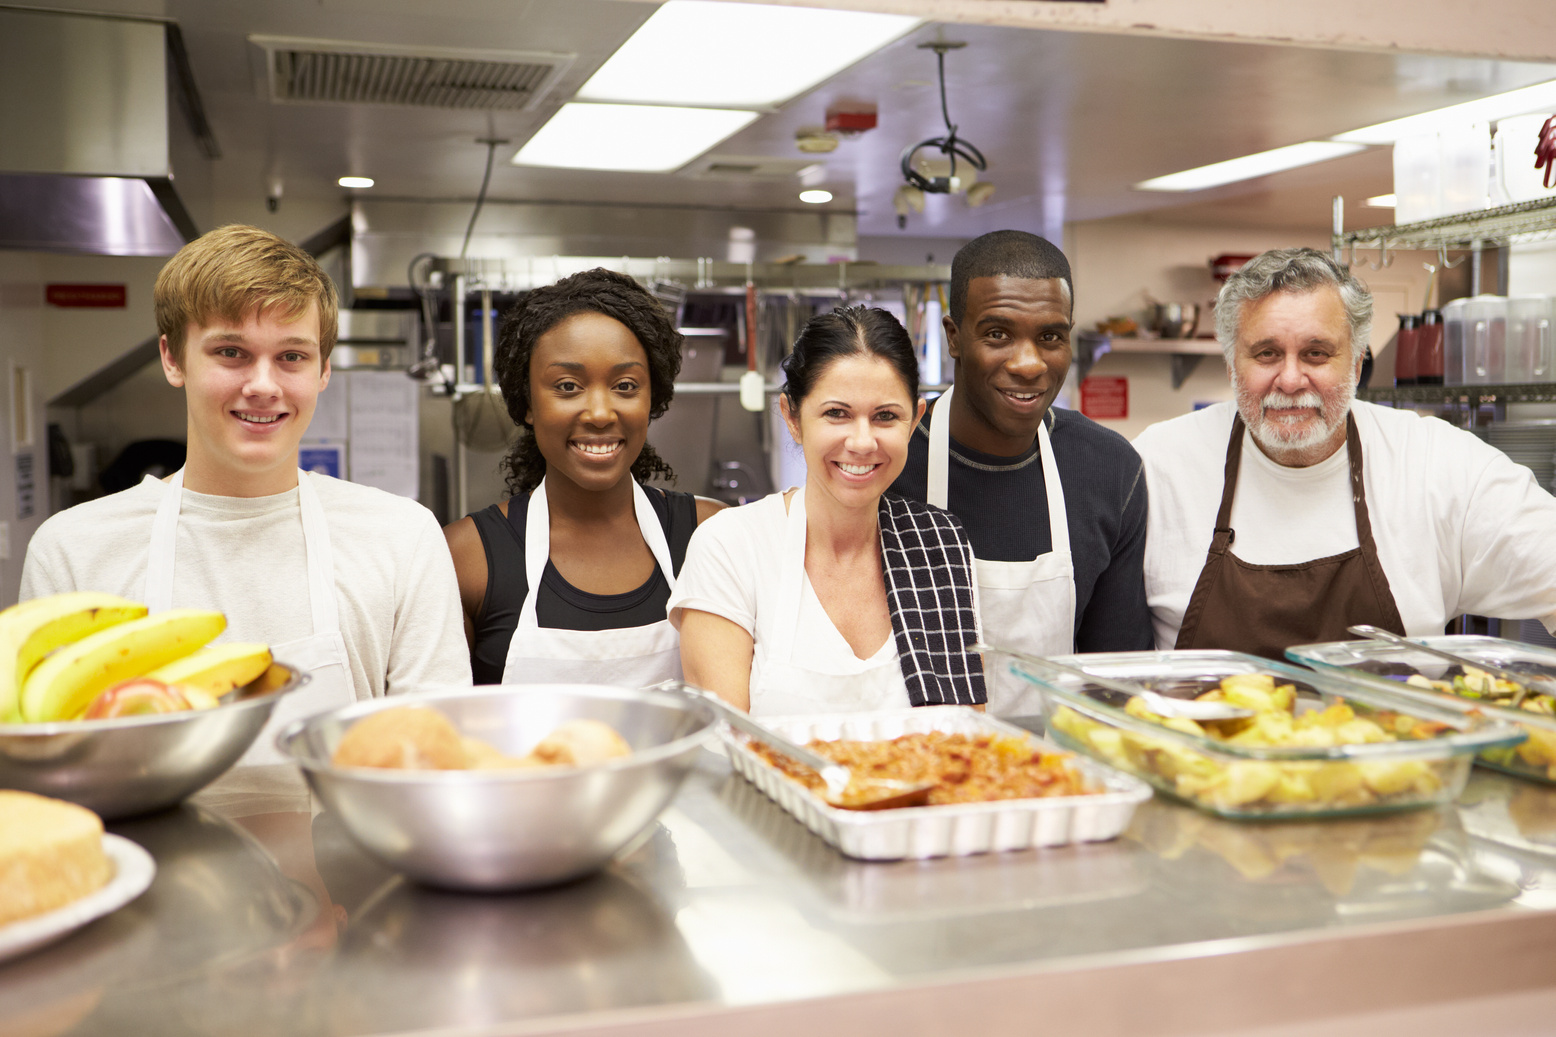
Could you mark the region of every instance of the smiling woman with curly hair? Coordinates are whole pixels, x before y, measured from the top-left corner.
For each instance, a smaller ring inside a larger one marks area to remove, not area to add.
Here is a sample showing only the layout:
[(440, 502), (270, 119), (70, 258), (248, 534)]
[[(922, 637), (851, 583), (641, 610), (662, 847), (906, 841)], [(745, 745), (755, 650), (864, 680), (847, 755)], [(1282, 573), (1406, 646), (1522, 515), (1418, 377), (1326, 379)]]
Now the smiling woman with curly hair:
[(503, 462), (511, 498), (448, 525), (445, 531), (458, 575), (476, 683), (594, 682), (641, 686), (680, 676), (678, 639), (664, 611), (693, 529), (722, 504), (641, 484), (656, 476), (673, 478), (673, 472), (646, 442), (649, 424), (668, 410), (681, 362), (681, 336), (659, 302), (629, 276), (595, 268), (528, 293), (503, 318), (493, 366), (509, 413), (520, 429), (516, 443)]

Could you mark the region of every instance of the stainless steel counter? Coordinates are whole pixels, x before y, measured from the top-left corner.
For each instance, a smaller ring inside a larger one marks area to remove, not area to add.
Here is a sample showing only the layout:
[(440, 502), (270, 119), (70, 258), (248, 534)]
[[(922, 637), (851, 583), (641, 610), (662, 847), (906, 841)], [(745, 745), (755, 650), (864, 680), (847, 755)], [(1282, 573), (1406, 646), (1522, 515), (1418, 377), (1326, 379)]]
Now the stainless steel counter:
[(1388, 1032), (1389, 1019), (1419, 1036), (1456, 1019), (1556, 1020), (1556, 791), (1478, 771), (1457, 809), (1315, 824), (1231, 825), (1158, 800), (1145, 805), (1125, 838), (1109, 844), (938, 861), (868, 864), (842, 859), (707, 753), (681, 795), (643, 844), (599, 877), (529, 895), (471, 896), (415, 888), (363, 855), (327, 813), (314, 816), (300, 779), (282, 768), (236, 772), (173, 812), (110, 826), (153, 852), (160, 870), (150, 891), (125, 909), (32, 956), (0, 966), (0, 1033), (116, 1034), (643, 1033), (650, 1034), (1031, 1033), (1046, 1019), (1083, 1034), (1215, 1033), (1278, 1025), (1270, 1034)]

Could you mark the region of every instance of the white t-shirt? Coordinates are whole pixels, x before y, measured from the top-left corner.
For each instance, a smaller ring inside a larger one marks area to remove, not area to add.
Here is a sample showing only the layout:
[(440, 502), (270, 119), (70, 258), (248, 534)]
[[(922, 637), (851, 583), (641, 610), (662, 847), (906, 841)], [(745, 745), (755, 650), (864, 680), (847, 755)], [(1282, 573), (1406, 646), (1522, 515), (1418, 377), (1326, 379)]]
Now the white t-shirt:
[[(417, 502), (368, 487), (311, 473), (329, 530), (340, 619), (355, 697), (360, 700), (425, 684), (471, 684), (471, 674), (452, 559), (434, 516)], [(221, 640), (281, 643), (313, 634), (298, 490), (257, 498), (220, 497), (183, 490), (175, 556), (173, 600), (177, 607), (221, 610), (229, 619)], [(148, 476), (136, 487), (60, 512), (44, 522), (29, 544), (21, 581), (21, 600), (72, 590), (94, 590), (143, 601), (152, 525), (167, 484)]]
[[(1257, 447), (1251, 434), (1244, 430), (1240, 470), (1230, 521), (1236, 535), (1231, 552), (1244, 562), (1259, 565), (1296, 564), (1353, 550), (1360, 544), (1351, 499), (1348, 452), (1344, 447), (1318, 464), (1304, 468), (1288, 468), (1273, 461)], [(1311, 522), (1304, 516), (1314, 513), (1334, 516), (1333, 521)]]
[[(700, 524), (690, 541), (682, 568), (668, 603), (671, 621), (679, 628), (681, 609), (695, 609), (723, 617), (744, 628), (758, 645), (771, 643), (781, 622), (794, 623), (795, 662), (808, 670), (843, 677), (898, 661), (895, 635), (889, 635), (882, 646), (868, 659), (859, 659), (825, 611), (806, 575), (797, 618), (780, 616), (780, 584), (787, 515), (783, 494), (772, 494), (757, 502), (719, 512)], [(903, 709), (912, 705), (899, 665), (891, 666), (896, 680), (891, 695)], [(753, 659), (750, 687), (755, 689), (760, 679), (759, 659)]]
[[(1363, 480), (1373, 537), (1396, 604), (1410, 636), (1440, 635), (1448, 620), (1465, 613), (1512, 619), (1537, 618), (1556, 631), (1556, 498), (1538, 486), (1531, 472), (1468, 432), (1414, 412), (1359, 402), (1353, 404), (1364, 460)], [(1222, 492), (1226, 451), (1236, 405), (1224, 402), (1147, 428), (1133, 443), (1143, 459), (1150, 497), (1144, 579), (1158, 648), (1172, 648), (1209, 548)], [(1276, 466), (1246, 438), (1231, 522), (1237, 534), (1231, 552), (1250, 564), (1290, 564), (1339, 553), (1358, 546), (1344, 447), (1313, 469)]]

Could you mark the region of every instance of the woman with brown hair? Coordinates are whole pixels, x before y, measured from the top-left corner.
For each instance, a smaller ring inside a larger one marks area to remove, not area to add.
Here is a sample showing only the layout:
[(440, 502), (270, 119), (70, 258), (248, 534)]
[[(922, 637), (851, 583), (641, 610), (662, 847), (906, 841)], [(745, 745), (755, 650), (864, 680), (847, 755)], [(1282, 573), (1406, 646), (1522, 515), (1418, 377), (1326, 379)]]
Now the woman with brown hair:
[(972, 648), (980, 638), (972, 553), (959, 521), (943, 510), (885, 492), (905, 466), (910, 436), (924, 412), (913, 345), (903, 327), (886, 311), (856, 306), (817, 316), (808, 322), (782, 366), (787, 378), (780, 405), (788, 430), (806, 456), (806, 485), (718, 515), (693, 537), (681, 579), (670, 601), (672, 620), (679, 624), (686, 679), (755, 714), (861, 711), (938, 704), (982, 706), (986, 699), (981, 661)]

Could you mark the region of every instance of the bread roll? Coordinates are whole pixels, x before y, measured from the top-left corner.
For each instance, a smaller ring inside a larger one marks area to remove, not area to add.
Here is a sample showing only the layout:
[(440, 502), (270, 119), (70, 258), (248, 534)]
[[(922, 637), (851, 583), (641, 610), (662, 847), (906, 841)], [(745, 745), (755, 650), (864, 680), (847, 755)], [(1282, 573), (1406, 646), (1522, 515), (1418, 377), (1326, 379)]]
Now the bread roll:
[(574, 719), (561, 724), (537, 744), (531, 755), (544, 763), (577, 766), (587, 766), (630, 755), (631, 747), (613, 728), (602, 722), (589, 719)]
[(515, 769), (546, 766), (542, 762), (529, 757), (512, 757), (504, 754), (488, 743), (476, 738), (466, 737), (463, 740), (468, 768), (478, 770)]
[(465, 748), (459, 732), (443, 714), (431, 708), (406, 706), (390, 708), (375, 712), (357, 721), (348, 729), (336, 748), (332, 761), (336, 766), (414, 769), (464, 769), (467, 765)]

